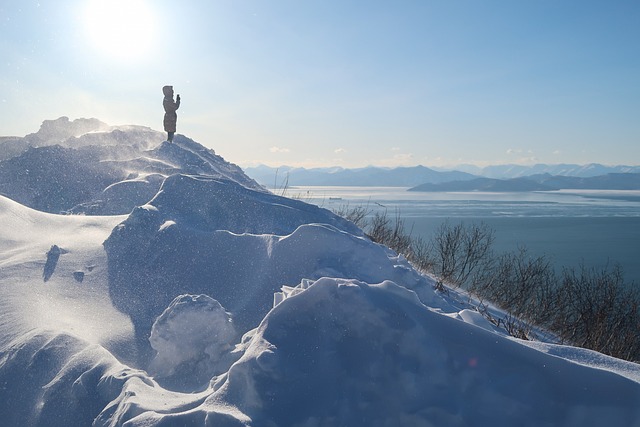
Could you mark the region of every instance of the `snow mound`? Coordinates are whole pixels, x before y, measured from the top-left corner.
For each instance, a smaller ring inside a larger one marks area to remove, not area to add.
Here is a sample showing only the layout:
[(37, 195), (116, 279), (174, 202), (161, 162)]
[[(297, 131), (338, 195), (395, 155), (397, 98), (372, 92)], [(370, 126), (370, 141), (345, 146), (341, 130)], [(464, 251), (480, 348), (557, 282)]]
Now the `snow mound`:
[(562, 425), (566, 426), (631, 425), (640, 421), (640, 385), (610, 372), (598, 371), (529, 349), (512, 340), (428, 310), (413, 293), (391, 282), (371, 285), (356, 281), (323, 278), (303, 292), (286, 299), (269, 313), (258, 329), (244, 355), (229, 371), (226, 382), (211, 396), (210, 402), (230, 402), (253, 420), (254, 425), (341, 425), (363, 426), (414, 425), (467, 426), (472, 425), (511, 426)]
[(53, 121), (45, 121), (37, 133), (9, 141), (11, 146), (0, 162), (0, 193), (32, 208), (53, 213), (68, 212), (93, 215), (114, 215), (130, 213), (133, 207), (145, 204), (156, 194), (162, 178), (179, 173), (196, 174), (222, 178), (235, 181), (246, 187), (259, 191), (266, 191), (237, 166), (226, 161), (213, 151), (182, 135), (176, 135), (174, 143), (164, 142), (165, 134), (143, 126), (109, 126), (95, 119), (78, 119), (72, 122), (64, 117)]
[(528, 348), (513, 340), (430, 310), (422, 304), (414, 293), (389, 281), (371, 285), (354, 280), (323, 278), (292, 294), (271, 310), (257, 329), (247, 336), (243, 356), (207, 390), (207, 398), (183, 411), (160, 413), (160, 403), (121, 394), (112, 404), (120, 408), (135, 408), (135, 419), (118, 410), (110, 421), (119, 426), (128, 421), (133, 425), (298, 426), (505, 426), (635, 426), (640, 422), (640, 384), (615, 373), (584, 366)]
[(58, 145), (67, 148), (101, 147), (112, 156), (128, 156), (132, 153), (150, 149), (162, 141), (165, 134), (147, 127), (134, 125), (111, 126), (95, 118), (81, 118), (70, 121), (68, 117), (63, 117), (53, 120), (44, 120), (38, 132), (27, 135), (22, 139), (24, 149)]
[(225, 230), (238, 234), (244, 233), (261, 234), (289, 234), (302, 224), (313, 223), (325, 223), (355, 235), (362, 235), (362, 231), (349, 222), (325, 209), (299, 201), (278, 196), (271, 193), (246, 187), (236, 181), (217, 177), (187, 175), (181, 174), (169, 177), (165, 180), (159, 192), (148, 204), (164, 214), (186, 225), (206, 231)]
[(38, 132), (27, 135), (25, 138), (30, 145), (35, 147), (49, 145), (53, 145), (62, 143), (70, 138), (80, 136), (89, 132), (107, 130), (109, 125), (94, 118), (81, 118), (70, 121), (68, 117), (64, 116), (54, 120), (44, 120)]
[(205, 295), (182, 295), (175, 298), (168, 307), (157, 319), (153, 325), (149, 341), (152, 347), (157, 353), (147, 370), (157, 378), (174, 377), (174, 381), (185, 383), (187, 378), (201, 384), (205, 383), (214, 376), (225, 372), (229, 366), (224, 364), (225, 357), (234, 347), (237, 337), (230, 314), (226, 312), (219, 302)]
[(155, 196), (159, 190), (164, 180), (164, 176), (156, 173), (123, 180), (110, 185), (104, 189), (100, 195), (88, 202), (84, 202), (71, 209), (71, 213), (82, 213), (90, 215), (115, 215), (130, 212), (136, 207), (144, 204)]
[(256, 326), (272, 306), (273, 296), (284, 285), (295, 285), (305, 278), (314, 279), (327, 275), (378, 282), (389, 278), (419, 291), (425, 299), (435, 299), (435, 295), (425, 278), (417, 274), (403, 258), (370, 241), (351, 223), (322, 208), (271, 194), (248, 189), (232, 181), (213, 178), (176, 175), (166, 179), (157, 196), (145, 206), (136, 208), (126, 220), (115, 228), (104, 244), (109, 261), (109, 288), (114, 305), (132, 318), (141, 346), (145, 344), (154, 320), (175, 297), (182, 294), (204, 294), (216, 299), (231, 313), (238, 331), (242, 333)]
[(54, 213), (60, 213), (92, 197), (110, 184), (126, 177), (124, 173), (99, 162), (97, 157), (87, 150), (76, 150), (59, 146), (49, 146), (38, 148), (30, 148), (19, 156), (0, 162), (0, 193), (20, 203), (38, 210)]
[(264, 191), (264, 189), (252, 179), (247, 176), (238, 166), (227, 162), (213, 151), (206, 148), (189, 138), (179, 134), (174, 137), (173, 143), (164, 142), (154, 149), (148, 152), (148, 156), (173, 164), (181, 173), (202, 175), (228, 179), (237, 182), (245, 187), (260, 191)]
[(69, 148), (86, 148), (90, 147), (94, 149), (106, 159), (113, 160), (124, 160), (157, 146), (164, 138), (165, 134), (147, 127), (130, 125), (128, 126), (114, 126), (72, 137), (59, 144)]

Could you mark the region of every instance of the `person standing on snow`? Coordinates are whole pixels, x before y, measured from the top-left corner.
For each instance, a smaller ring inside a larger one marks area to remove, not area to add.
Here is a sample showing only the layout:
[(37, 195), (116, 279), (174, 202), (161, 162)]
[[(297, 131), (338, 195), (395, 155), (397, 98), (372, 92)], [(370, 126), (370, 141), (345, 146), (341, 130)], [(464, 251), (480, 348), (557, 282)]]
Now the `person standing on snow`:
[(174, 92), (173, 90), (173, 86), (168, 85), (163, 87), (163, 95), (164, 93), (163, 105), (165, 112), (163, 124), (164, 124), (164, 129), (168, 135), (167, 140), (171, 142), (176, 131), (177, 117), (176, 111), (180, 105), (180, 96), (178, 93), (174, 102), (173, 96)]

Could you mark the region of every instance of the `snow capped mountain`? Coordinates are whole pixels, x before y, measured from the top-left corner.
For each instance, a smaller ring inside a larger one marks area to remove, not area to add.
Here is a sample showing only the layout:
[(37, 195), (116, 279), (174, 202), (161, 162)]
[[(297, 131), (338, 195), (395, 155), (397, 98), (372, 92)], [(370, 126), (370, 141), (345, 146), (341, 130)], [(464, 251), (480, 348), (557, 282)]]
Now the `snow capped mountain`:
[[(453, 168), (433, 169), (422, 166), (408, 167), (384, 168), (370, 166), (365, 168), (347, 169), (338, 167), (309, 169), (287, 167), (273, 168), (262, 165), (246, 168), (246, 173), (268, 188), (279, 188), (287, 186), (384, 186), (413, 187), (424, 184), (437, 188), (441, 185), (455, 182), (462, 186), (462, 182), (482, 179), (481, 183), (490, 182), (486, 179), (501, 180), (523, 178), (540, 175), (581, 178), (590, 178), (612, 174), (623, 174), (640, 173), (640, 166), (606, 166), (598, 164), (577, 165), (573, 164), (560, 164), (554, 165), (538, 164), (533, 166), (513, 165), (498, 165), (481, 168), (473, 165), (460, 165)], [(472, 182), (466, 186), (475, 186)]]
[(523, 165), (497, 165), (480, 168), (468, 165), (466, 166), (462, 165), (453, 169), (462, 170), (488, 178), (501, 179), (508, 179), (525, 177), (534, 175), (545, 174), (559, 176), (586, 178), (615, 173), (640, 173), (640, 166), (607, 166), (595, 163), (585, 164), (586, 165), (572, 164), (538, 164), (529, 166)]
[[(322, 208), (271, 194), (216, 154), (184, 136), (176, 136), (173, 145), (162, 141), (164, 134), (136, 126), (93, 129), (84, 133), (89, 119), (64, 131), (48, 124), (38, 147), (21, 138), (28, 148), (1, 162), (0, 231), (0, 421), (7, 426), (420, 426), (602, 426), (640, 426), (640, 366), (583, 349), (510, 338), (461, 301), (460, 295), (436, 293), (434, 279), (417, 272), (403, 257), (373, 242), (351, 223)], [(101, 215), (60, 215), (30, 208), (27, 203), (56, 211), (68, 209)], [(47, 161), (64, 167), (44, 169)], [(63, 127), (73, 122), (62, 120), (52, 122)], [(16, 175), (23, 168), (34, 173)]]

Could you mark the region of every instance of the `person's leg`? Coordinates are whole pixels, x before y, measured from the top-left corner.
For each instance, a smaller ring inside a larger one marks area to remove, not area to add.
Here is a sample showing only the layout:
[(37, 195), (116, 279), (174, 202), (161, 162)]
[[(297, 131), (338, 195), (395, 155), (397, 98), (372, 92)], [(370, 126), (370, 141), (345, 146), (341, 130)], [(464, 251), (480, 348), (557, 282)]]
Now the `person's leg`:
[(168, 132), (168, 141), (171, 142), (172, 142), (174, 135), (175, 132)]

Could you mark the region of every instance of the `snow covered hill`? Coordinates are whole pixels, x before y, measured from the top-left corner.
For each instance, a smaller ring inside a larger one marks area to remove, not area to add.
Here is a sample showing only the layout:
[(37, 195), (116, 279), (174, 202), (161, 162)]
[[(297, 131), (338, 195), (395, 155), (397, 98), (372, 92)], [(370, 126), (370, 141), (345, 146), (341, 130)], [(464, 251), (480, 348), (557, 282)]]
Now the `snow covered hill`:
[(110, 126), (96, 119), (78, 119), (71, 121), (64, 116), (56, 120), (45, 120), (39, 131), (21, 138), (13, 138), (0, 144), (0, 149), (10, 142), (12, 150), (0, 158), (0, 193), (32, 208), (53, 213), (68, 212), (93, 215), (127, 214), (136, 206), (144, 204), (154, 196), (164, 178), (175, 173), (199, 174), (236, 180), (244, 186), (262, 191), (261, 186), (245, 175), (239, 167), (227, 162), (213, 151), (182, 135), (176, 135), (173, 144), (163, 141), (166, 134), (141, 126)]
[[(109, 194), (108, 202), (96, 196), (82, 206), (117, 212), (135, 202), (136, 207), (122, 215), (63, 215), (41, 212), (0, 195), (0, 425), (11, 426), (496, 426), (640, 426), (640, 366), (586, 350), (550, 344), (518, 341), (497, 330), (456, 296), (436, 293), (433, 278), (418, 274), (404, 258), (369, 240), (357, 227), (322, 208), (271, 194), (246, 177), (240, 170), (184, 136), (171, 145), (157, 141), (142, 144), (138, 127), (102, 131), (72, 137), (90, 143), (93, 153), (110, 153), (109, 144), (97, 146), (93, 143), (105, 139), (117, 147), (143, 145), (141, 156), (136, 148), (100, 161), (121, 171), (131, 168), (139, 176), (114, 182), (99, 194)], [(79, 158), (78, 171), (91, 162)]]

